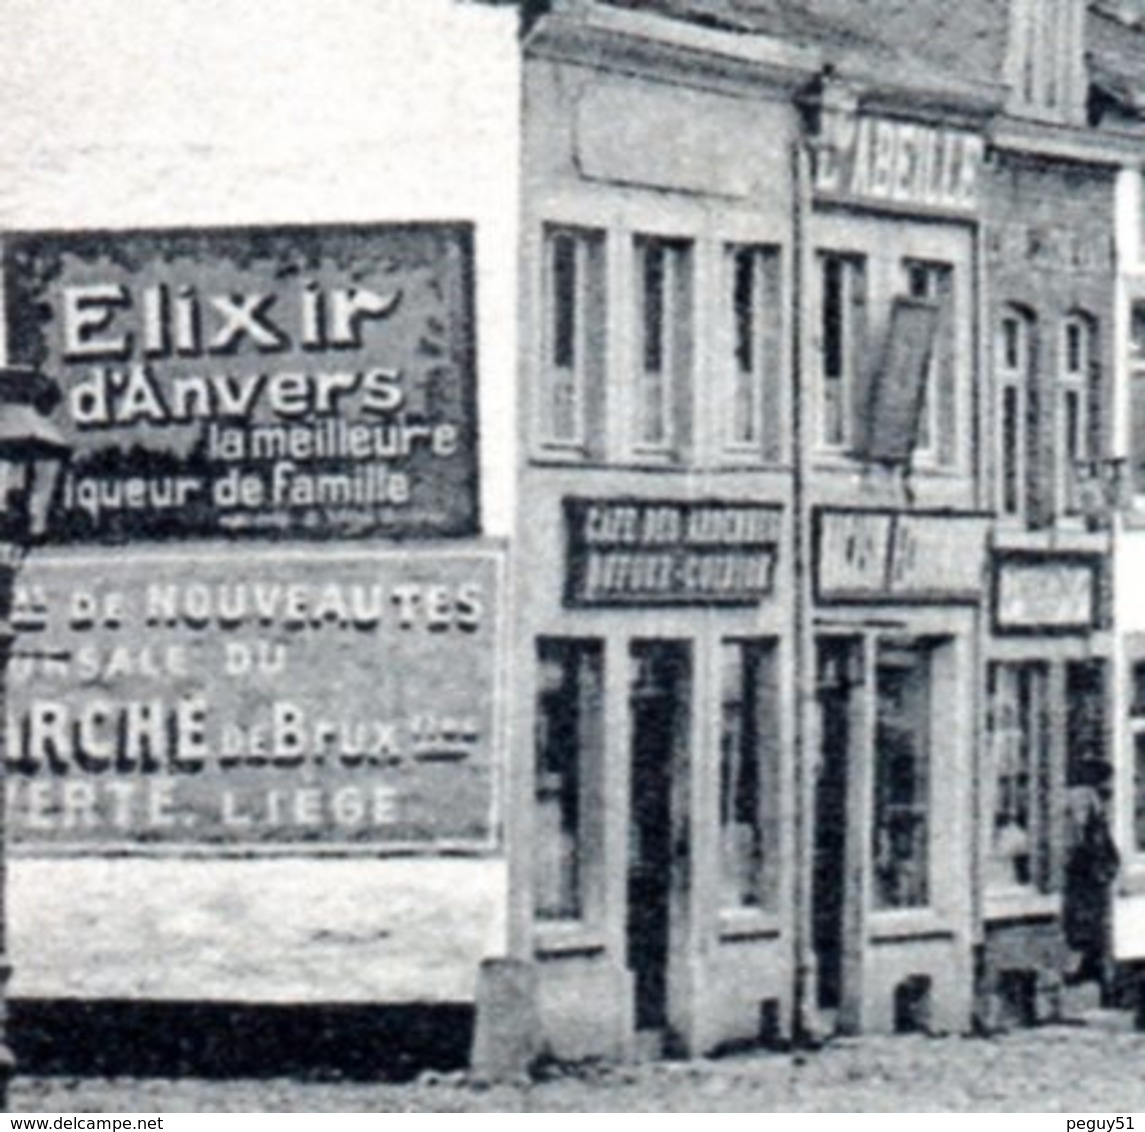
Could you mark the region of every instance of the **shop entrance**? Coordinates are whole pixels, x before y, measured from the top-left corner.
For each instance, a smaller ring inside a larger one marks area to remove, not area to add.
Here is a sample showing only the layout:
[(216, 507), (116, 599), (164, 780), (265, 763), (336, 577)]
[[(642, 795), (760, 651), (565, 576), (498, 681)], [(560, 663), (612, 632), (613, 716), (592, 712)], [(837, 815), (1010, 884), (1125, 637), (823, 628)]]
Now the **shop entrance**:
[(680, 936), (683, 878), (689, 854), (685, 799), (691, 691), (691, 654), (687, 643), (670, 641), (640, 641), (631, 645), (632, 679), (630, 690), (631, 758), (627, 939), (627, 961), (635, 981), (635, 1020), (637, 1030), (664, 1030), (669, 1022), (669, 970), (674, 939)]
[(817, 684), (819, 723), (819, 748), (814, 803), (815, 824), (812, 904), (813, 942), (818, 972), (818, 1005), (821, 1011), (837, 1011), (842, 1002), (844, 971), (848, 821), (848, 803), (856, 673), (859, 666), (861, 641), (851, 638), (819, 640), (817, 644)]

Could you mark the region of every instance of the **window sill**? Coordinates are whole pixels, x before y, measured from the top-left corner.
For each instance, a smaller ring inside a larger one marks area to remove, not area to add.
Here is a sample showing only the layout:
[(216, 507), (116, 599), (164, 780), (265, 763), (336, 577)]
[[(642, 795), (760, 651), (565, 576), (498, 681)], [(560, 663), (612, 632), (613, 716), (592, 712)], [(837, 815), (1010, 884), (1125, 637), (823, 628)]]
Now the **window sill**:
[(534, 449), (532, 457), (535, 461), (542, 462), (567, 463), (579, 463), (587, 460), (591, 457), (586, 447), (582, 444), (550, 442), (541, 442)]
[(872, 943), (888, 943), (927, 939), (950, 939), (955, 935), (954, 930), (945, 923), (933, 909), (921, 908), (917, 909), (873, 911), (869, 919), (869, 936)]
[(778, 938), (781, 933), (780, 923), (774, 913), (751, 909), (731, 909), (721, 911), (719, 918), (719, 938), (721, 943), (726, 943)]
[(592, 958), (603, 954), (607, 948), (598, 933), (582, 922), (538, 921), (535, 928), (534, 950), (538, 959)]
[(1032, 889), (1015, 887), (1010, 889), (999, 888), (985, 893), (983, 915), (986, 921), (1011, 920), (1054, 917), (1060, 915), (1062, 906), (1060, 894), (1038, 892)]
[[(843, 471), (861, 474), (870, 468), (878, 468), (881, 475), (888, 475), (880, 464), (872, 463), (855, 455), (847, 448), (820, 447), (812, 450), (811, 457), (812, 470), (839, 472)], [(909, 477), (915, 481), (936, 480), (969, 480), (972, 473), (959, 466), (926, 462), (909, 466)]]

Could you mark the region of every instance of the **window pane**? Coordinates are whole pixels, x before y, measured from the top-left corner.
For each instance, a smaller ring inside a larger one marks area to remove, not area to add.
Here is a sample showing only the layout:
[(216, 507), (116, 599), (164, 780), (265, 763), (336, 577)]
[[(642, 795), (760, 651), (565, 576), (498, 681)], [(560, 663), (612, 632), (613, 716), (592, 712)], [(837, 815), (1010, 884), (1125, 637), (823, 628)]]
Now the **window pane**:
[(1004, 368), (1010, 371), (1020, 371), (1022, 364), (1020, 345), (1021, 339), (1021, 325), (1017, 319), (1011, 318), (1005, 318), (1002, 324), (1002, 357)]
[(930, 690), (929, 655), (923, 648), (879, 644), (876, 678), (875, 795), (873, 846), (876, 907), (888, 909), (925, 906), (929, 899)]
[(684, 241), (638, 238), (636, 242), (637, 272), (638, 325), (641, 363), (636, 376), (637, 415), (632, 434), (638, 445), (665, 450), (678, 458), (683, 457), (690, 435), (691, 408), (689, 403), (692, 321), (690, 246)]
[(1131, 361), (1135, 364), (1145, 364), (1145, 302), (1136, 302), (1132, 305), (1131, 324)]
[(1030, 887), (1044, 877), (1048, 859), (1048, 741), (1045, 719), (1048, 674), (1043, 664), (992, 664), (989, 676), (988, 748), (992, 766), (994, 798), (990, 857), (987, 870), (988, 885), (999, 888)]
[[(735, 446), (751, 446), (758, 457), (766, 454), (759, 450), (766, 433), (770, 442), (774, 437), (778, 423), (774, 418), (778, 407), (777, 372), (781, 315), (776, 294), (778, 287), (778, 255), (773, 249), (758, 247), (740, 247), (730, 249), (728, 295), (730, 301), (731, 357), (729, 361), (731, 376), (731, 396), (727, 406), (728, 419), (727, 436)], [(774, 443), (769, 443), (766, 457), (775, 458)]]
[(1133, 731), (1134, 764), (1134, 828), (1135, 850), (1139, 852), (1145, 852), (1145, 729)]
[(1133, 802), (1134, 806), (1134, 849), (1138, 852), (1145, 852), (1145, 661), (1136, 661), (1132, 667), (1132, 681), (1131, 726), (1134, 756)]
[(755, 292), (756, 256), (752, 249), (742, 248), (736, 251), (734, 257), (734, 292), (733, 299), (735, 318), (735, 357), (738, 371), (744, 375), (753, 372), (755, 356), (754, 347), (756, 312)]
[(767, 642), (725, 642), (722, 652), (720, 807), (723, 883), (722, 902), (725, 907), (769, 907), (773, 902), (777, 870), (775, 840), (778, 733), (778, 716), (772, 667), (773, 647)]
[(546, 272), (544, 298), (546, 305), (542, 402), (539, 412), (543, 442), (588, 447), (597, 443), (601, 430), (597, 427), (603, 411), (604, 299), (604, 234), (587, 230), (547, 229), (545, 235)]
[(567, 235), (559, 235), (554, 238), (552, 246), (553, 341), (552, 360), (555, 366), (565, 368), (574, 366), (576, 361), (577, 285), (576, 258), (576, 244), (573, 238)]
[(845, 262), (838, 256), (826, 256), (823, 262), (822, 356), (823, 390), (823, 440), (830, 445), (841, 444), (845, 438), (844, 411), (844, 385), (846, 374), (846, 322), (847, 312), (845, 278)]
[(1024, 436), (1020, 419), (1020, 396), (1018, 388), (1013, 385), (1006, 385), (1003, 389), (1002, 412), (1002, 507), (1004, 514), (1015, 515), (1020, 511), (1020, 492), (1021, 446)]
[(1082, 373), (1085, 367), (1083, 348), (1083, 328), (1078, 322), (1071, 322), (1067, 324), (1066, 333), (1067, 372), (1072, 375), (1078, 375)]
[(603, 656), (599, 642), (549, 640), (538, 643), (538, 678), (536, 724), (536, 822), (535, 891), (537, 916), (548, 919), (577, 919), (583, 915), (584, 809), (582, 802), (586, 770), (597, 764), (599, 742), (598, 723), (601, 707)]
[(661, 373), (664, 366), (664, 342), (665, 268), (666, 250), (663, 244), (649, 240), (642, 245), (643, 271), (642, 315), (643, 335), (643, 368), (646, 373)]

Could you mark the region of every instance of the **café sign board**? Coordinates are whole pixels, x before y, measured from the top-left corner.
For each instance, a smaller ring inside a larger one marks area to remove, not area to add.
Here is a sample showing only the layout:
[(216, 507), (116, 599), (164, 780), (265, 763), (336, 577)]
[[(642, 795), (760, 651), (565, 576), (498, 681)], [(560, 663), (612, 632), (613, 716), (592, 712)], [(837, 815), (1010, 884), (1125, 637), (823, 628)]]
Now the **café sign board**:
[(39, 366), (63, 386), (60, 423), (75, 449), (51, 530), (56, 541), (76, 543), (204, 536), (470, 536), (478, 530), (472, 236), (466, 224), (397, 225), (13, 234), (4, 240), (4, 279), (10, 360)]
[(984, 590), (985, 546), (988, 518), (981, 514), (931, 511), (854, 510), (821, 508), (815, 514), (816, 590), (819, 600), (830, 603), (977, 603)]
[(571, 606), (622, 605), (753, 605), (772, 593), (781, 532), (782, 509), (775, 506), (719, 501), (568, 498), (564, 503), (567, 535), (566, 601)]
[(480, 845), (492, 838), (500, 555), (498, 549), (366, 550), (344, 542), (340, 547), (139, 552), (110, 564), (89, 554), (30, 561), (20, 579), (12, 614), (20, 640), (10, 665), (7, 747), (8, 831), (19, 844), (79, 843), (88, 846), (164, 843), (246, 847), (267, 844), (370, 847)]
[(866, 113), (824, 113), (815, 149), (814, 188), (818, 196), (881, 206), (922, 209), (969, 216), (979, 208), (985, 147), (983, 136), (960, 128), (911, 122)]

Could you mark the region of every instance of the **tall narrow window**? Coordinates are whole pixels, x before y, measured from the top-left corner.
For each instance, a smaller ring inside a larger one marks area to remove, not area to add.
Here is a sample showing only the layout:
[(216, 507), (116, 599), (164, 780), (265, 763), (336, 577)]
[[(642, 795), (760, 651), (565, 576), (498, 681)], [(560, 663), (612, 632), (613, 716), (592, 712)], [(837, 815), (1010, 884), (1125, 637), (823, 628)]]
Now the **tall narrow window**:
[(682, 457), (690, 440), (691, 424), (690, 379), (692, 348), (692, 268), (691, 245), (683, 241), (638, 237), (636, 243), (639, 354), (637, 360), (635, 443), (639, 451)]
[(557, 447), (586, 448), (597, 433), (603, 389), (604, 335), (604, 241), (602, 233), (550, 227), (545, 234), (545, 302), (543, 388), (541, 396), (541, 442)]
[(1048, 859), (1051, 835), (1047, 707), (1048, 670), (1045, 664), (1020, 662), (991, 664), (988, 675), (988, 742), (993, 788), (993, 809), (987, 877), (988, 887), (998, 890), (1044, 888), (1048, 883)]
[(778, 711), (774, 643), (762, 641), (727, 641), (721, 648), (720, 826), (722, 847), (723, 905), (728, 908), (770, 908), (774, 904), (778, 874)]
[(930, 363), (927, 372), (920, 415), (917, 448), (919, 454), (945, 466), (953, 463), (957, 453), (957, 393), (956, 320), (953, 266), (948, 264), (907, 259), (904, 263), (907, 292), (911, 298), (927, 300), (938, 309), (938, 320)]
[(537, 917), (544, 919), (579, 919), (584, 916), (587, 827), (591, 801), (588, 789), (592, 774), (600, 764), (602, 740), (603, 648), (599, 641), (544, 639), (538, 643), (538, 679), (536, 721), (536, 773), (535, 896)]
[(929, 900), (931, 781), (931, 674), (930, 649), (909, 643), (879, 642), (876, 673), (875, 784), (873, 841), (874, 877), (874, 901), (876, 908), (893, 909), (926, 906)]
[(1024, 517), (1026, 510), (1027, 478), (1027, 458), (1030, 439), (1029, 426), (1030, 403), (1029, 390), (1032, 374), (1032, 321), (1023, 313), (1015, 310), (1006, 314), (1000, 322), (996, 350), (995, 372), (1000, 394), (999, 413), (999, 510), (1005, 516)]
[(781, 304), (778, 253), (773, 249), (751, 246), (729, 248), (727, 256), (728, 287), (732, 320), (730, 396), (727, 400), (727, 438), (729, 447), (765, 459), (779, 459), (779, 394), (782, 308)]
[(845, 448), (853, 439), (853, 413), (861, 392), (858, 387), (865, 359), (866, 339), (866, 291), (864, 262), (861, 258), (831, 253), (821, 255), (820, 394), (820, 439), (823, 446)]
[(1060, 513), (1075, 514), (1080, 510), (1079, 478), (1086, 462), (1095, 459), (1098, 455), (1095, 432), (1099, 393), (1097, 373), (1094, 324), (1084, 315), (1074, 315), (1063, 323), (1059, 388), (1058, 477), (1058, 501)]

